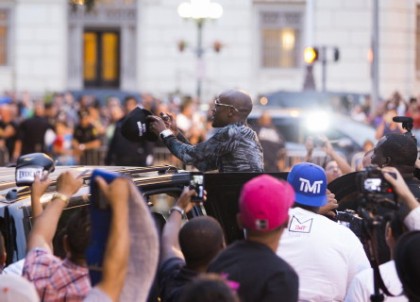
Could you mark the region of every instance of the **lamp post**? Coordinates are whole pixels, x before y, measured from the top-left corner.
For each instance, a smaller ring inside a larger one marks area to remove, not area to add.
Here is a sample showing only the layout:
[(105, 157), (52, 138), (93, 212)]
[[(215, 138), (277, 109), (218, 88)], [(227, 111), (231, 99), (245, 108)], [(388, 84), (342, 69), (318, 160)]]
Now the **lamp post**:
[(181, 3), (178, 7), (178, 12), (179, 16), (185, 19), (190, 19), (196, 22), (197, 28), (197, 45), (195, 50), (197, 61), (197, 81), (196, 94), (198, 101), (201, 101), (201, 97), (203, 72), (203, 64), (202, 59), (204, 52), (202, 44), (202, 33), (204, 24), (207, 20), (214, 19), (219, 19), (223, 13), (223, 9), (221, 5), (210, 0), (190, 0), (190, 2), (185, 2)]

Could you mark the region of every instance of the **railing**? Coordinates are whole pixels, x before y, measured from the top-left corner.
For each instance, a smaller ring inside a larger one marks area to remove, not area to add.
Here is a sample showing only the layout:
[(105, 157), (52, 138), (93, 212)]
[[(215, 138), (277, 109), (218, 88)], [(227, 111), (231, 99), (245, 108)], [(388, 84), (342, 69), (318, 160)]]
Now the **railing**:
[[(153, 151), (153, 165), (169, 165), (174, 166), (181, 169), (192, 170), (192, 167), (183, 165), (183, 163), (173, 155), (170, 152), (166, 147), (155, 147)], [(90, 165), (97, 166), (104, 165), (104, 160), (107, 152), (106, 147), (103, 147), (99, 149), (89, 150), (85, 150), (80, 158), (79, 165)], [(299, 151), (292, 151), (288, 150), (283, 162), (282, 165), (283, 166), (282, 171), (289, 171), (292, 166), (298, 163), (305, 161), (306, 153)], [(325, 165), (326, 155), (321, 153), (319, 154), (313, 154), (311, 162), (312, 162), (321, 166)], [(1, 155), (2, 153), (0, 149), (0, 164), (1, 162)]]

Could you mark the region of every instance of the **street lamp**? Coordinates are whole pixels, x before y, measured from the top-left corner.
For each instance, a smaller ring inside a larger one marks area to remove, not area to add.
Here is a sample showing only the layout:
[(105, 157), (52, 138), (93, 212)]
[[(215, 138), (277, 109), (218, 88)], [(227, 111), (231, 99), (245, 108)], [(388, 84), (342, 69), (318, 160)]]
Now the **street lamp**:
[(223, 12), (223, 8), (219, 3), (215, 3), (210, 0), (190, 0), (190, 2), (185, 2), (181, 3), (178, 7), (178, 12), (179, 16), (185, 19), (190, 19), (195, 21), (197, 26), (197, 46), (196, 50), (197, 66), (197, 87), (196, 94), (199, 102), (201, 98), (202, 75), (202, 71), (199, 72), (199, 69), (202, 69), (202, 57), (204, 52), (202, 44), (202, 34), (203, 26), (206, 20), (213, 19), (218, 19), (222, 16)]

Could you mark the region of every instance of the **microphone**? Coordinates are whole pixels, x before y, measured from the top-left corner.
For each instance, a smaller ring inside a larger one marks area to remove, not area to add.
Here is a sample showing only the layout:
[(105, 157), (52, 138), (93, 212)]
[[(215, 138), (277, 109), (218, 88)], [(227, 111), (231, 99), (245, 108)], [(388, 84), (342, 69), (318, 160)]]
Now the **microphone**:
[(401, 116), (395, 116), (394, 118), (393, 116), (393, 121), (399, 123), (413, 123), (413, 119), (411, 117)]
[[(398, 123), (402, 123), (402, 128), (407, 130), (406, 134), (407, 133), (412, 136), (411, 131), (413, 127), (413, 118), (404, 116), (395, 116), (394, 118), (393, 116), (393, 121)], [(413, 137), (415, 138), (414, 135)]]

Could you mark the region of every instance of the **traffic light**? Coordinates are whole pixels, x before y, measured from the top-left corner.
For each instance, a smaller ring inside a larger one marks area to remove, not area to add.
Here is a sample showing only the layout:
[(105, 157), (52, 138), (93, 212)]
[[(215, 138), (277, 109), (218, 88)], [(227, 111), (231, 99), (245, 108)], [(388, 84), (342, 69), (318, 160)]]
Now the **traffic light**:
[(306, 47), (304, 51), (304, 61), (308, 64), (312, 64), (318, 60), (319, 58), (319, 52), (318, 48), (314, 47)]
[(340, 52), (338, 48), (336, 47), (334, 47), (333, 56), (333, 61), (335, 62), (339, 61), (340, 57)]

